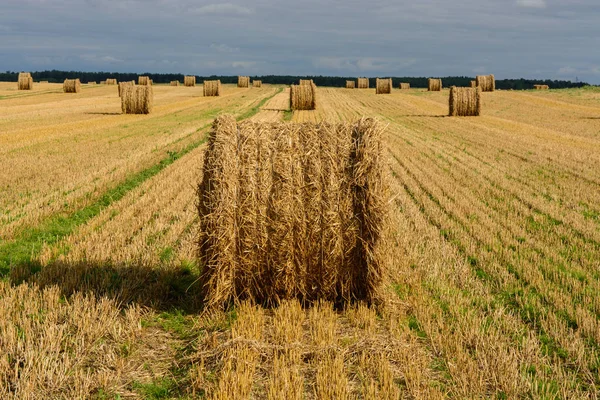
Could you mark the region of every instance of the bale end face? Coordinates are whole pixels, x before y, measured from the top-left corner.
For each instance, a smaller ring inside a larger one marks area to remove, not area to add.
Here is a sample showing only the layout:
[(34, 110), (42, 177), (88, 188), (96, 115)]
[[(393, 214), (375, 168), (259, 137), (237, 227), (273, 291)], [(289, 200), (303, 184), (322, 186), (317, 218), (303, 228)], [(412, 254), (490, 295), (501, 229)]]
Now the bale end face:
[(200, 223), (199, 256), (202, 271), (201, 280), (206, 308), (222, 308), (233, 302), (249, 299), (265, 305), (276, 305), (285, 299), (297, 299), (307, 305), (322, 300), (343, 304), (359, 300), (375, 303), (387, 280), (386, 247), (388, 193), (386, 183), (381, 129), (374, 120), (364, 119), (351, 124), (302, 124), (238, 122), (231, 115), (215, 119), (204, 158), (203, 178), (198, 188), (198, 210)]
[(449, 116), (479, 116), (481, 113), (481, 96), (482, 90), (480, 87), (474, 88), (462, 88), (454, 86), (450, 88), (449, 105)]

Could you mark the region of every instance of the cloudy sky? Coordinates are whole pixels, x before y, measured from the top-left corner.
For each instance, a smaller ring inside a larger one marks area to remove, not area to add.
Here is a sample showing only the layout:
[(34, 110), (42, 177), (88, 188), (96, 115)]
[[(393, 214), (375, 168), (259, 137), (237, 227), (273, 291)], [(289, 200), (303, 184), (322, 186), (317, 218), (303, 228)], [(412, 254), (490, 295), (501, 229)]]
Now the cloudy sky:
[(578, 79), (600, 84), (600, 6), (597, 0), (370, 0), (259, 0), (243, 2), (239, 0), (87, 0), (0, 0), (0, 70), (31, 70), (56, 69), (127, 72), (175, 72), (200, 75), (217, 74), (301, 74), (385, 76), (439, 76), (493, 73), (499, 78), (544, 78), (573, 80)]

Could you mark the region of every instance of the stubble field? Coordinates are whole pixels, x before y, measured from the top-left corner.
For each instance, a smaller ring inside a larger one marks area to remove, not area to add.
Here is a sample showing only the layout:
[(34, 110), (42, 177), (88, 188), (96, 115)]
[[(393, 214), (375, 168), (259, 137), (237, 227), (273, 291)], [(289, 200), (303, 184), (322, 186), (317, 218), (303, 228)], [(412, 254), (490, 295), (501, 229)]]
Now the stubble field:
[[(0, 83), (0, 358), (0, 398), (154, 398), (267, 399), (526, 398), (597, 398), (600, 372), (600, 91), (589, 89), (536, 92), (498, 91), (484, 94), (483, 117), (446, 118), (448, 91), (394, 90), (391, 95), (375, 95), (375, 90), (318, 88), (318, 110), (289, 112), (289, 89), (275, 85), (243, 90), (226, 84), (221, 97), (202, 97), (202, 88), (155, 86), (155, 110), (149, 116), (121, 115), (116, 86), (84, 86), (80, 94), (62, 94), (61, 85), (36, 84), (33, 92), (17, 92), (15, 83)], [(387, 127), (384, 138), (391, 179), (394, 242), (389, 254), (393, 279), (383, 308), (375, 309), (360, 305), (337, 311), (328, 302), (307, 310), (292, 301), (270, 311), (247, 303), (223, 312), (204, 314), (198, 293), (196, 186), (201, 179), (204, 141), (213, 118), (223, 112), (258, 121), (348, 121), (364, 116), (377, 118)]]

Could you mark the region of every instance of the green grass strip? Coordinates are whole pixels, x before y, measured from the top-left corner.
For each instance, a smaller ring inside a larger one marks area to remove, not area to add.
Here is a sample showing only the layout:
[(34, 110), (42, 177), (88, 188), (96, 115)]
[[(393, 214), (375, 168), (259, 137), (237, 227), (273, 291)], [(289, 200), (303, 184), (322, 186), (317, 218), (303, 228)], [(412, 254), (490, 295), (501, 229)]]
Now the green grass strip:
[[(149, 167), (128, 177), (119, 185), (107, 191), (91, 204), (83, 208), (66, 215), (59, 215), (51, 216), (39, 226), (25, 230), (13, 241), (0, 244), (0, 277), (5, 276), (9, 273), (11, 265), (27, 265), (32, 263), (32, 259), (40, 253), (44, 244), (52, 245), (69, 235), (78, 227), (100, 214), (102, 210), (121, 199), (128, 193), (159, 173), (177, 160), (203, 144), (207, 138), (204, 134), (201, 139), (195, 141), (178, 151), (167, 151), (168, 155), (156, 164)], [(284, 89), (280, 89), (277, 93), (264, 99), (256, 106), (241, 115), (237, 120), (249, 118), (256, 114), (265, 103)], [(207, 128), (212, 124), (207, 124), (197, 131), (201, 131)]]

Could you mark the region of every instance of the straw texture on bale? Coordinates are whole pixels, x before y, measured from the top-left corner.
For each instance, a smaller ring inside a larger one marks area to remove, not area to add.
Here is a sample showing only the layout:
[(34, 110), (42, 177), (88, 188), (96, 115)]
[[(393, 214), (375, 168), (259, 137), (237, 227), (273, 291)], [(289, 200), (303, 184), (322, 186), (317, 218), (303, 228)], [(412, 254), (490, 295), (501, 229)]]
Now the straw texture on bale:
[(104, 80), (104, 84), (109, 85), (116, 85), (118, 84), (117, 79), (113, 78), (110, 78), (105, 81)]
[(196, 76), (185, 76), (184, 79), (184, 86), (189, 87), (195, 87), (196, 85)]
[(369, 79), (367, 78), (358, 78), (357, 81), (358, 89), (368, 89), (369, 87)]
[(495, 78), (493, 74), (491, 75), (482, 75), (476, 76), (476, 86), (481, 88), (483, 92), (491, 92), (495, 91)]
[(123, 114), (148, 114), (152, 111), (153, 103), (153, 88), (149, 85), (133, 86), (135, 85), (126, 85), (122, 87), (121, 98), (121, 105)]
[(33, 79), (30, 73), (26, 72), (20, 72), (18, 76), (18, 90), (32, 90), (33, 88)]
[(63, 89), (64, 93), (79, 93), (81, 90), (81, 84), (80, 79), (65, 79), (64, 83), (63, 84)]
[(139, 76), (138, 79), (138, 85), (151, 85), (150, 78), (147, 76)]
[(245, 76), (238, 76), (238, 88), (249, 88), (250, 78), (251, 77)]
[(204, 158), (203, 179), (198, 188), (198, 211), (200, 219), (199, 257), (202, 268), (200, 283), (203, 289), (205, 305), (208, 309), (221, 308), (231, 303), (249, 299), (264, 305), (275, 305), (286, 299), (298, 299), (306, 306), (322, 299), (342, 304), (357, 300), (377, 302), (388, 275), (385, 257), (387, 230), (386, 220), (389, 198), (386, 183), (381, 129), (373, 119), (362, 119), (354, 123), (334, 124), (309, 124), (238, 122), (231, 115), (215, 119)]
[(549, 89), (549, 85), (534, 85), (534, 89), (539, 90), (547, 90)]
[(302, 85), (291, 85), (290, 90), (290, 108), (293, 110), (315, 110), (317, 103), (316, 89), (316, 85), (314, 83), (309, 85), (304, 84)]
[(178, 81), (171, 81), (170, 84), (170, 86), (179, 86), (180, 84), (180, 82)]
[(400, 83), (399, 88), (399, 89), (403, 90), (407, 90), (410, 89), (410, 83)]
[(313, 80), (311, 79), (300, 79), (299, 84), (300, 85), (309, 85), (314, 84)]
[(429, 78), (428, 81), (428, 91), (441, 91), (442, 87), (442, 81), (441, 79), (437, 79)]
[(351, 89), (357, 88), (356, 87), (356, 82), (353, 80), (347, 80), (346, 83), (346, 88)]
[(452, 86), (450, 90), (449, 103), (449, 116), (479, 116), (481, 113), (481, 96), (482, 90), (480, 87), (474, 88), (467, 88)]
[(123, 88), (126, 86), (135, 86), (135, 81), (129, 81), (125, 82), (119, 82), (118, 87), (118, 92), (120, 98), (123, 92)]
[(262, 81), (260, 80), (255, 80), (252, 82), (252, 86), (255, 88), (261, 88), (262, 86)]
[(477, 87), (477, 82), (475, 81), (471, 81), (470, 83), (470, 87), (473, 88)]
[(392, 89), (392, 79), (390, 78), (377, 78), (376, 81), (376, 94), (390, 94)]
[(204, 81), (203, 88), (203, 92), (204, 96), (209, 97), (220, 96), (221, 90), (221, 81), (219, 80), (214, 80), (210, 81)]

